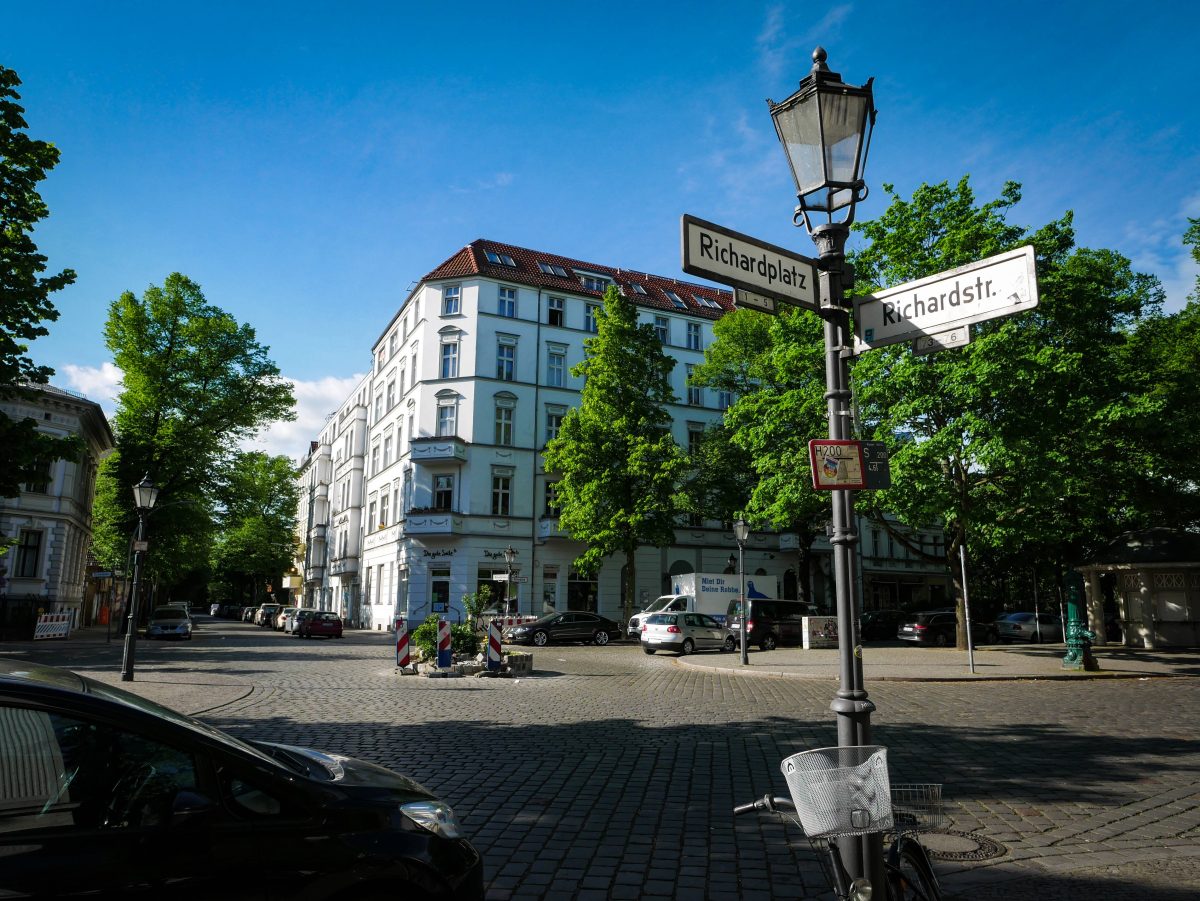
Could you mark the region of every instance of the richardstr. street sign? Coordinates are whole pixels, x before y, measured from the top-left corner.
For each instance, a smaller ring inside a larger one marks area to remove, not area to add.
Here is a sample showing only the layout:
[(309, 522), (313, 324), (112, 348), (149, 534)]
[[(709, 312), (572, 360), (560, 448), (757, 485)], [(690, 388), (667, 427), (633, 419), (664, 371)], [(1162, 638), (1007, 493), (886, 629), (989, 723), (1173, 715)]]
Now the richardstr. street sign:
[(685, 272), (791, 304), (818, 310), (816, 261), (686, 214), (682, 218), (682, 268)]
[(871, 349), (950, 331), (957, 327), (1033, 309), (1038, 303), (1033, 247), (1026, 246), (942, 273), (901, 285), (873, 295), (856, 298), (854, 302), (855, 334), (855, 353), (861, 353)]

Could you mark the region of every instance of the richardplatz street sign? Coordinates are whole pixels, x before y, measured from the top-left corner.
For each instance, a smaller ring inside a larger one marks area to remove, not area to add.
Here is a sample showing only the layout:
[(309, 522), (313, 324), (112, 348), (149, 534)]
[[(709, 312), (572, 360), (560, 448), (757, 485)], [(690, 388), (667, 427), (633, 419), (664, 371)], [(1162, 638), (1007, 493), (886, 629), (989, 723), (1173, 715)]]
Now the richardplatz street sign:
[[(684, 213), (681, 223), (682, 268), (685, 272), (786, 303), (802, 306), (815, 310), (819, 308), (815, 260), (700, 219)], [(757, 309), (772, 312), (760, 304)]]
[(1033, 246), (1025, 246), (960, 267), (854, 300), (855, 353), (950, 331), (961, 326), (1021, 312), (1036, 307), (1038, 301)]

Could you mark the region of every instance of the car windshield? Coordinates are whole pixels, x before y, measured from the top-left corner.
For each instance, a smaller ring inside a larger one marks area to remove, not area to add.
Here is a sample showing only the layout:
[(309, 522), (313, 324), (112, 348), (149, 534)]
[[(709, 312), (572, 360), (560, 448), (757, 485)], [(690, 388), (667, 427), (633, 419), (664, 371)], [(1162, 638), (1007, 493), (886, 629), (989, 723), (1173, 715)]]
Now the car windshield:
[(167, 613), (154, 613), (151, 617), (151, 622), (180, 622), (185, 621), (189, 618), (181, 613), (173, 612)]
[(644, 612), (651, 613), (664, 609), (674, 598), (674, 596), (667, 595), (669, 596), (661, 596), (654, 601), (647, 607), (646, 607)]

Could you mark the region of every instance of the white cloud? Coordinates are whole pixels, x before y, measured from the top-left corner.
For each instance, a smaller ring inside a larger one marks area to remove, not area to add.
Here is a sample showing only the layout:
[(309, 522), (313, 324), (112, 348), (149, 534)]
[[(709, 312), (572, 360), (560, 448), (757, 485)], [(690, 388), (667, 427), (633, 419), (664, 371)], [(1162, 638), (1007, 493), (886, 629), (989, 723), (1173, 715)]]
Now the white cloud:
[(272, 424), (261, 431), (258, 437), (243, 444), (246, 450), (258, 450), (273, 455), (285, 455), (298, 462), (308, 453), (310, 442), (317, 439), (329, 415), (337, 410), (363, 379), (364, 374), (356, 374), (346, 378), (328, 377), (313, 381), (291, 380), (296, 401), (297, 420)]
[(121, 389), (122, 372), (112, 362), (105, 362), (99, 368), (72, 364), (63, 365), (60, 371), (65, 377), (70, 388), (83, 394), (89, 399), (99, 403), (107, 416), (112, 417), (115, 412), (116, 399)]
[(822, 44), (826, 46), (840, 35), (842, 24), (846, 21), (853, 9), (853, 4), (847, 3), (831, 7), (820, 20), (793, 37), (789, 37), (784, 19), (785, 9), (784, 5), (776, 5), (767, 10), (765, 22), (756, 40), (759, 65), (770, 79), (775, 80), (790, 72), (799, 72), (801, 77), (807, 75), (811, 65), (811, 52), (816, 45)]

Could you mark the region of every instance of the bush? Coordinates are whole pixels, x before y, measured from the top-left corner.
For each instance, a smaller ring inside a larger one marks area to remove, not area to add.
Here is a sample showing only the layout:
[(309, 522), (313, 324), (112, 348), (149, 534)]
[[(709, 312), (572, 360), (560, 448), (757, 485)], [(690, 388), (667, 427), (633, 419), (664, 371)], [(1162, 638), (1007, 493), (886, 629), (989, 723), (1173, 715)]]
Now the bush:
[[(410, 639), (411, 644), (423, 652), (425, 659), (432, 660), (436, 659), (437, 626), (438, 615), (432, 614), (412, 632)], [(459, 657), (474, 657), (480, 650), (480, 638), (469, 624), (457, 624), (451, 626), (451, 649)]]

